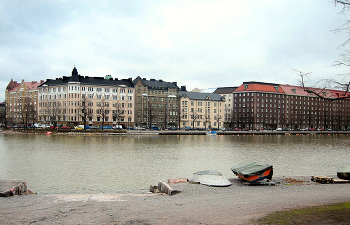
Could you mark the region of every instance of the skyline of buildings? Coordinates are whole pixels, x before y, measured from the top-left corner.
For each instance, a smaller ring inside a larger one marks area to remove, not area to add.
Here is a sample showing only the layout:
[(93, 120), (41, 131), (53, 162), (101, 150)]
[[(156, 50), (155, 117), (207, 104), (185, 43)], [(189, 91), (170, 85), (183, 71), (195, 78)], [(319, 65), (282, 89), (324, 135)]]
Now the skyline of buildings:
[(95, 77), (81, 76), (74, 66), (71, 76), (36, 82), (18, 82), (11, 80), (6, 89), (6, 113), (8, 123), (17, 124), (32, 124), (36, 122), (53, 125), (59, 124), (72, 127), (79, 124), (83, 124), (91, 126), (112, 126), (118, 124), (128, 127), (149, 127), (153, 125), (160, 127), (189, 127), (201, 129), (231, 127), (245, 130), (286, 128), (291, 129), (349, 129), (350, 119), (348, 113), (350, 109), (350, 101), (344, 99), (333, 101), (345, 92), (335, 90), (321, 89), (307, 89), (297, 86), (252, 81), (246, 82), (236, 87), (219, 87), (212, 93), (188, 92), (185, 86), (178, 87), (176, 82), (167, 82), (162, 80), (148, 79), (139, 77), (119, 80), (109, 75), (102, 77)]

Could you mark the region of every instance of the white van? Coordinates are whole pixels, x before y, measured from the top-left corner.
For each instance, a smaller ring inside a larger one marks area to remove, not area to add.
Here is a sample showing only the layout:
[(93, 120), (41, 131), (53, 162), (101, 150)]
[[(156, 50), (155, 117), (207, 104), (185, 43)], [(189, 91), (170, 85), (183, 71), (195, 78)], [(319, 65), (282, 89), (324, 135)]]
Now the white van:
[(115, 130), (119, 130), (123, 129), (122, 126), (123, 125), (114, 125), (113, 128)]

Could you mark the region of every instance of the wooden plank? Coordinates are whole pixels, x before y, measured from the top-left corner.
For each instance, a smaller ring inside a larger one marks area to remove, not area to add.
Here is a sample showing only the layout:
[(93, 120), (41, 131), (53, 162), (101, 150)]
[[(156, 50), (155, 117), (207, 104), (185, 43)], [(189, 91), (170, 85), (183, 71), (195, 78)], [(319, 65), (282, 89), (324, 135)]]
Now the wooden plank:
[(163, 193), (165, 193), (170, 196), (181, 192), (181, 191), (178, 190), (174, 190), (174, 189), (170, 187), (170, 185), (164, 182), (160, 181), (158, 183), (158, 190)]
[(334, 178), (326, 176), (312, 176), (311, 179), (311, 181), (319, 182), (323, 184), (326, 183), (334, 183)]
[(334, 179), (334, 183), (350, 183), (350, 180), (347, 180), (336, 178)]

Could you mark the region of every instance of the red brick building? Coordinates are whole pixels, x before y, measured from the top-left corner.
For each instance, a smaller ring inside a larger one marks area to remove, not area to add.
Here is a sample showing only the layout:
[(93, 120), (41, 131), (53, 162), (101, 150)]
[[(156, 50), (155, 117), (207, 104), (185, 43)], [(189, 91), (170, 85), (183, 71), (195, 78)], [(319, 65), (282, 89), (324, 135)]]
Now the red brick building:
[(284, 85), (271, 83), (255, 82), (245, 82), (233, 92), (233, 108), (232, 121), (229, 126), (235, 128), (239, 128), (245, 130), (268, 129), (274, 129), (278, 128), (295, 130), (312, 129), (346, 130), (350, 129), (350, 99), (340, 99), (339, 96), (344, 95), (342, 91), (330, 90), (312, 89), (321, 96), (304, 91), (304, 88), (298, 86)]

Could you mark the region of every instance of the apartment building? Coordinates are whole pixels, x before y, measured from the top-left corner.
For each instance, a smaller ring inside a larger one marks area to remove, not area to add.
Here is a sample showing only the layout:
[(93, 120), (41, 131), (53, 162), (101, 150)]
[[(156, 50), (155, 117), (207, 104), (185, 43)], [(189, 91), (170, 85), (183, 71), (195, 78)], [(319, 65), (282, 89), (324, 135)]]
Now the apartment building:
[(347, 98), (339, 100), (337, 96), (344, 94), (342, 91), (314, 89), (314, 91), (319, 92), (321, 97), (306, 91), (301, 87), (297, 86), (276, 84), (272, 83), (256, 82), (243, 82), (233, 93), (234, 102), (233, 107), (233, 111), (231, 127), (249, 130), (256, 129), (275, 129), (279, 127), (283, 129), (299, 130), (306, 129), (316, 129), (345, 130), (349, 129), (350, 118), (348, 114), (350, 107), (350, 102)]
[(223, 120), (226, 125), (227, 126), (228, 126), (232, 123), (233, 113), (233, 103), (234, 105), (233, 98), (233, 92), (238, 88), (236, 87), (219, 87), (212, 93), (219, 94), (225, 98), (225, 102), (224, 115)]
[(219, 129), (224, 126), (225, 110), (225, 97), (215, 93), (206, 93), (194, 92), (180, 91), (181, 111), (181, 123), (182, 127), (189, 127), (197, 129)]
[(137, 127), (145, 127), (156, 126), (160, 128), (167, 127), (179, 127), (179, 87), (177, 86), (177, 82), (166, 82), (162, 80), (157, 80), (153, 79), (147, 80), (146, 78), (142, 78), (138, 76), (133, 81), (134, 86), (135, 90), (135, 123)]
[(11, 79), (9, 83), (6, 88), (5, 94), (6, 114), (6, 121), (7, 125), (14, 126), (22, 126), (24, 127), (31, 126), (35, 123), (37, 119), (38, 103), (37, 95), (38, 91), (38, 86), (42, 84), (45, 81), (36, 82), (38, 81), (25, 82), (23, 79), (20, 83)]
[(74, 66), (71, 76), (53, 79), (48, 79), (38, 87), (38, 121), (44, 124), (56, 125), (57, 124), (72, 127), (79, 124), (83, 124), (91, 126), (112, 126), (117, 124), (126, 127), (130, 127), (134, 126), (134, 87), (131, 79), (123, 79), (119, 80), (118, 78), (113, 79), (110, 74), (103, 77), (95, 77), (81, 76)]

